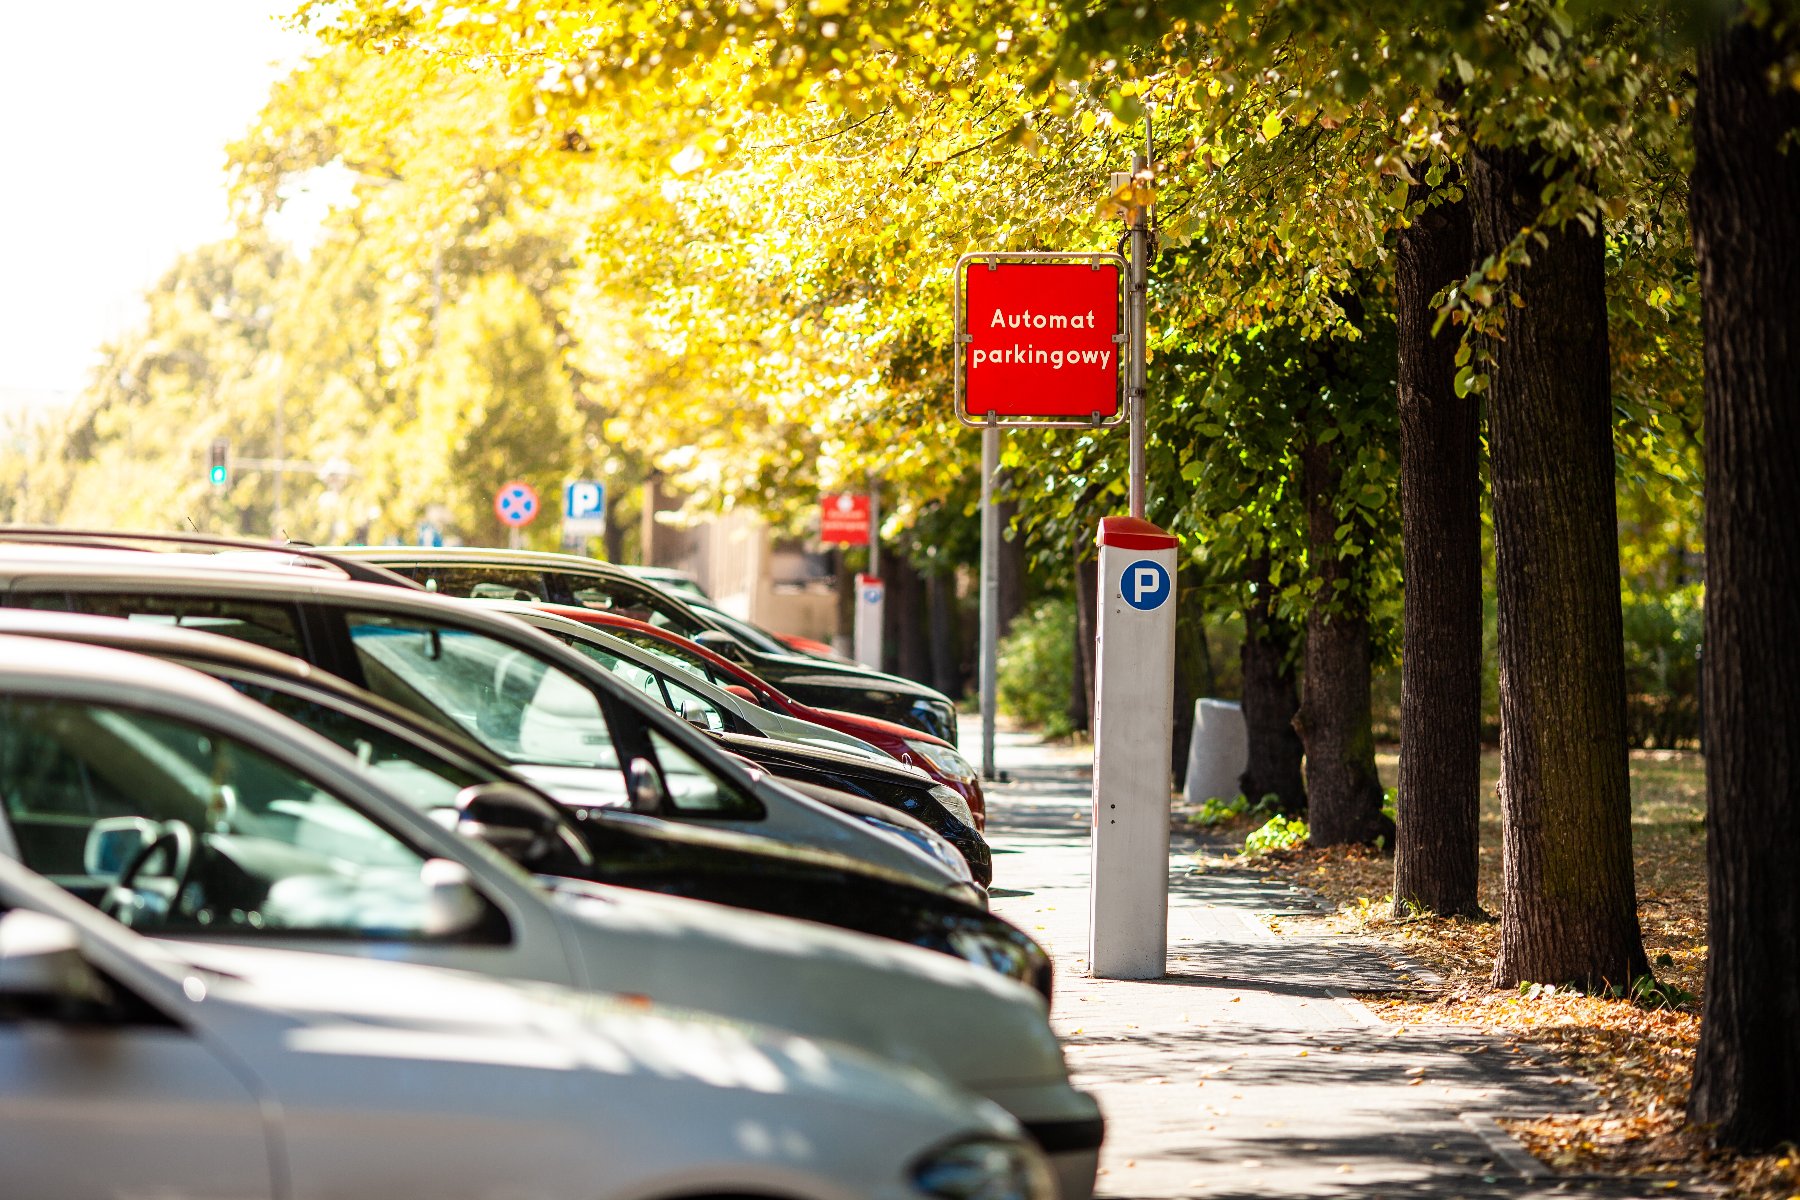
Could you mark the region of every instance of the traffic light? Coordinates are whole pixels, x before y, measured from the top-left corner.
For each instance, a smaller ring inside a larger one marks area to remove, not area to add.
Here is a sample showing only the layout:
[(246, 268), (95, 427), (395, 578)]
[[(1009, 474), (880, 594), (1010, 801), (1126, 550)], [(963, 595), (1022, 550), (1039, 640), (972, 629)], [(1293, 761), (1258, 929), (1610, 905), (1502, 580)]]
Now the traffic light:
[(214, 438), (209, 447), (209, 480), (214, 489), (224, 489), (229, 481), (229, 463), (230, 441), (225, 438)]

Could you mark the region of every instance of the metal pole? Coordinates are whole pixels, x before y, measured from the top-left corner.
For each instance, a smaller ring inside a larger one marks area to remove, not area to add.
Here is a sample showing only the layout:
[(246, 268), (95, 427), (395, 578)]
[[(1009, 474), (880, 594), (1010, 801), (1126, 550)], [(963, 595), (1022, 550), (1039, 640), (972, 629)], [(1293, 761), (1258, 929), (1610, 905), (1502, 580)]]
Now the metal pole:
[(995, 747), (997, 704), (997, 647), (999, 604), (999, 553), (1000, 531), (998, 507), (993, 492), (999, 464), (1000, 430), (995, 424), (982, 430), (980, 593), (979, 597), (980, 645), (979, 671), (981, 720), (981, 771), (983, 779), (996, 780)]
[[(1128, 386), (1130, 410), (1129, 441), (1129, 503), (1131, 516), (1142, 519), (1145, 515), (1146, 442), (1147, 436), (1147, 292), (1149, 208), (1135, 206), (1130, 210), (1132, 219), (1129, 229), (1129, 256), (1130, 270), (1127, 324), (1130, 359)], [(1144, 172), (1151, 161), (1150, 116), (1145, 112), (1145, 154), (1132, 159), (1133, 176)]]

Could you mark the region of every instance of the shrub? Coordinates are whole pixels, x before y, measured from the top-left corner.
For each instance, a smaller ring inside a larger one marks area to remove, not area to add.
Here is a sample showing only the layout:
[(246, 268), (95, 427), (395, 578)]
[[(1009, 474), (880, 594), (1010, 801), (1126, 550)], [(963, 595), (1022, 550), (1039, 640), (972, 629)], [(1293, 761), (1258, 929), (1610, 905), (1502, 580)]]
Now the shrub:
[(997, 702), (999, 709), (1011, 718), (1057, 738), (1073, 732), (1068, 712), (1073, 685), (1073, 659), (1076, 634), (1075, 604), (1068, 599), (1043, 600), (1016, 619), (998, 648)]
[(1302, 818), (1289, 818), (1277, 815), (1246, 837), (1244, 852), (1247, 856), (1255, 856), (1293, 847), (1306, 840), (1309, 835), (1308, 823)]

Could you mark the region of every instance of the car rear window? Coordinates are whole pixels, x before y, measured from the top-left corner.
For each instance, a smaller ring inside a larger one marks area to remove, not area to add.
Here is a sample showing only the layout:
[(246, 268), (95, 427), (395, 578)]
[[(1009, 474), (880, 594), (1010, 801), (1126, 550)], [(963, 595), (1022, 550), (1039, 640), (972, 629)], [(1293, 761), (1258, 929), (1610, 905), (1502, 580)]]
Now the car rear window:
[(114, 594), (60, 591), (27, 595), (21, 598), (24, 607), (115, 617), (137, 622), (175, 626), (233, 638), (298, 657), (306, 657), (297, 609), (282, 603), (176, 595)]

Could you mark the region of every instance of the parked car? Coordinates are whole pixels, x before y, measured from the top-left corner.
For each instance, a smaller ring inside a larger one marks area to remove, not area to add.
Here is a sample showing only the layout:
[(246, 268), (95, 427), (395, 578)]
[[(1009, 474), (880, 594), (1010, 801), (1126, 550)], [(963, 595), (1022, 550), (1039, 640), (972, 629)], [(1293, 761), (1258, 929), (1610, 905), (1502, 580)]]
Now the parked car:
[(458, 832), (486, 841), (526, 870), (675, 895), (822, 923), (925, 947), (1001, 972), (1050, 996), (1051, 964), (1043, 949), (1022, 930), (985, 911), (984, 898), (962, 887), (930, 892), (903, 876), (835, 854), (783, 846), (765, 839), (651, 819), (612, 807), (565, 810), (482, 746), (284, 654), (214, 635), (174, 627), (75, 614), (0, 609), (0, 634), (55, 639), (146, 654), (201, 671), (334, 742), (409, 803)]
[(544, 605), (545, 610), (600, 628), (623, 641), (670, 659), (713, 685), (765, 709), (851, 735), (924, 772), (964, 797), (979, 830), (985, 829), (985, 801), (977, 770), (950, 744), (921, 731), (876, 718), (801, 704), (744, 667), (670, 630), (616, 614), (562, 605)]
[(837, 1200), (841, 1197), (1050, 1200), (1054, 1186), (1041, 1154), (1002, 1110), (923, 1073), (823, 1041), (657, 1005), (420, 966), (239, 945), (152, 942), (74, 900), (20, 865), (0, 856), (0, 1153), (7, 1196), (85, 1200), (151, 1195), (206, 1200), (387, 1200), (400, 1195), (459, 1200), (528, 1195), (543, 1200), (627, 1200), (708, 1193), (753, 1194), (776, 1200)]
[(672, 568), (621, 564), (624, 571), (651, 584), (664, 591), (673, 593), (685, 599), (698, 599), (710, 602), (710, 597), (696, 578), (687, 572)]
[[(566, 880), (533, 880), (500, 855), (445, 829), (389, 791), (352, 755), (219, 682), (167, 661), (86, 645), (0, 635), (0, 849), (144, 933), (198, 943), (317, 950), (363, 958), (394, 959), (632, 995), (850, 1044), (884, 1058), (927, 1068), (1011, 1111), (1052, 1155), (1066, 1197), (1089, 1194), (1102, 1126), (1092, 1099), (1072, 1089), (1040, 995), (1013, 980), (912, 946), (696, 901)], [(433, 1044), (444, 1045), (453, 1012), (445, 1012)]]
[(954, 745), (957, 738), (955, 703), (941, 693), (901, 677), (872, 671), (865, 667), (801, 655), (712, 610), (703, 611), (619, 567), (574, 555), (478, 548), (334, 547), (328, 553), (334, 559), (377, 564), (442, 594), (463, 597), (553, 602), (616, 612), (674, 630), (740, 662), (804, 703), (876, 716), (925, 731)]
[(505, 611), (561, 640), (734, 751), (784, 779), (808, 782), (871, 799), (921, 822), (948, 841), (967, 862), (975, 881), (986, 887), (992, 880), (992, 856), (962, 795), (925, 774), (859, 742), (852, 750), (821, 744), (809, 735), (775, 736), (766, 731), (767, 718), (789, 721), (712, 686), (665, 658), (630, 645), (598, 629), (525, 603), (494, 601), (486, 604), (510, 606)]
[(842, 814), (755, 772), (687, 724), (558, 641), (507, 616), (407, 587), (385, 587), (339, 580), (322, 570), (229, 570), (222, 555), (159, 555), (38, 545), (0, 545), (0, 605), (67, 610), (201, 628), (297, 656), (487, 745), (566, 803), (581, 806), (657, 807), (664, 815), (850, 855), (907, 874), (931, 886), (973, 879), (963, 858), (951, 846)]

